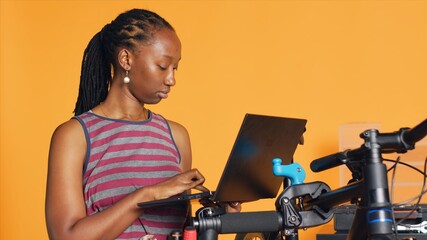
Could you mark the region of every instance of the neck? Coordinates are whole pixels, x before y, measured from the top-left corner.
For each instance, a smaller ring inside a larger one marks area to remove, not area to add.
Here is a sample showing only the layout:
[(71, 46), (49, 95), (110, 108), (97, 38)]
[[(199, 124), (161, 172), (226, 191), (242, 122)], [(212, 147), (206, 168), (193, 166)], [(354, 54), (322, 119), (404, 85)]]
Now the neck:
[(128, 104), (118, 103), (113, 103), (106, 101), (105, 101), (98, 106), (100, 111), (104, 116), (108, 118), (125, 120), (134, 121), (140, 121), (147, 120), (148, 118), (148, 109), (145, 108), (143, 104), (133, 105), (129, 106), (125, 106)]
[(128, 88), (124, 85), (117, 82), (121, 79), (113, 79), (108, 95), (104, 102), (99, 105), (97, 110), (107, 117), (114, 119), (118, 119), (134, 121), (142, 121), (148, 119), (148, 110), (144, 107), (144, 103), (137, 101), (130, 93)]

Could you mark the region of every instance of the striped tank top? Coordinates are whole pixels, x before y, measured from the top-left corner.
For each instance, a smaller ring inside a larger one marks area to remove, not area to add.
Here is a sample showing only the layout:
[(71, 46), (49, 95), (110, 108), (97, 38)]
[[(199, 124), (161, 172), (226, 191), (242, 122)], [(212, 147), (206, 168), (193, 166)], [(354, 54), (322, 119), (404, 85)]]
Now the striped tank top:
[[(180, 155), (171, 133), (170, 125), (162, 116), (151, 112), (147, 120), (139, 122), (111, 119), (97, 115), (90, 111), (75, 117), (81, 124), (84, 130), (88, 149), (83, 170), (83, 189), (86, 207), (87, 215), (96, 214), (111, 206), (128, 194), (142, 187), (156, 184), (166, 180), (180, 173)], [(143, 214), (116, 239), (138, 239), (147, 234), (154, 235), (157, 240), (165, 239), (174, 229), (183, 229), (188, 210), (188, 205), (156, 207), (145, 209)]]

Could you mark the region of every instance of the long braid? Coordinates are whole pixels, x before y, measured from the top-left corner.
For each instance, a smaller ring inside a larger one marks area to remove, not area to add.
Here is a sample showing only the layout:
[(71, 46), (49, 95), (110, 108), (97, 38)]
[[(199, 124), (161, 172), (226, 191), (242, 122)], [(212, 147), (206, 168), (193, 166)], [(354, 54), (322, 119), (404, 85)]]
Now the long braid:
[(109, 83), (111, 79), (111, 67), (107, 62), (101, 48), (101, 40), (100, 33), (97, 33), (92, 39), (85, 50), (82, 62), (79, 91), (79, 94), (74, 111), (76, 116), (91, 109), (105, 99), (108, 91)]
[(117, 68), (116, 55), (119, 47), (123, 47), (128, 48), (133, 51), (137, 51), (138, 44), (148, 44), (155, 32), (165, 27), (171, 30), (175, 29), (165, 20), (155, 13), (147, 10), (137, 9), (133, 9), (119, 15), (116, 19), (106, 26), (92, 38), (85, 50), (83, 56), (80, 80), (79, 93), (74, 111), (75, 115), (79, 115), (91, 109), (104, 101), (107, 96), (110, 83), (112, 79), (112, 68)]

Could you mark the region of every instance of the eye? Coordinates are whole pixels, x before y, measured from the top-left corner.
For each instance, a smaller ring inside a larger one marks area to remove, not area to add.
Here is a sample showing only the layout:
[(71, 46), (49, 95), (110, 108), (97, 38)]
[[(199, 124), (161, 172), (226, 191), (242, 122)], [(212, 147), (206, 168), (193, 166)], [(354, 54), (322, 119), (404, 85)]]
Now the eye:
[(167, 70), (167, 67), (161, 66), (163, 65), (158, 65), (159, 68), (163, 71)]

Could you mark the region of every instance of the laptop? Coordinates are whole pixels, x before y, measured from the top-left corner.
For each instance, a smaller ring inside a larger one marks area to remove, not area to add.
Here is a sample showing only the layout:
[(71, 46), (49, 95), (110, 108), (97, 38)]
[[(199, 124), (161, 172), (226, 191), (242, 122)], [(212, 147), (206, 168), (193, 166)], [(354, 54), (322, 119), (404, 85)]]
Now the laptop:
[(283, 177), (274, 176), (272, 169), (272, 160), (275, 158), (282, 158), (282, 164), (288, 164), (292, 162), (293, 156), (302, 135), (304, 133), (307, 120), (303, 119), (279, 117), (253, 114), (246, 114), (244, 118), (232, 149), (216, 190), (213, 192), (205, 192), (190, 194), (183, 194), (165, 199), (138, 203), (137, 205), (143, 208), (170, 204), (174, 205), (196, 199), (208, 199), (214, 202), (246, 202), (275, 197), (283, 181)]

